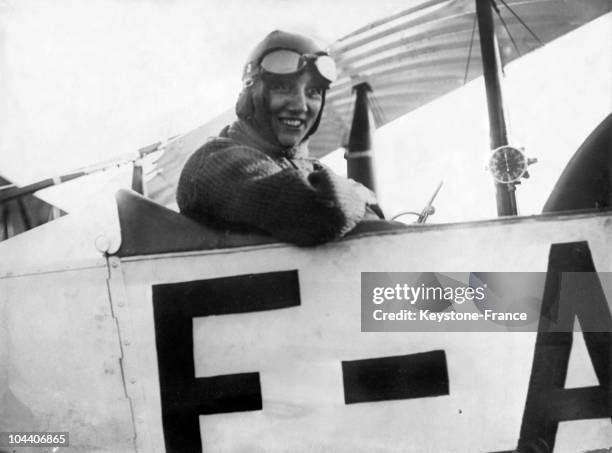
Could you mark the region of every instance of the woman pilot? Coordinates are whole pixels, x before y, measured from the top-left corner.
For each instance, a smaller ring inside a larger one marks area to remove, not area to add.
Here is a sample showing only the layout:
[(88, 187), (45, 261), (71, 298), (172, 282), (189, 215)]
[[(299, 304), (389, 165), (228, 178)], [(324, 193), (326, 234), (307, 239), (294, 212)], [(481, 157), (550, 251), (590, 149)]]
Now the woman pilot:
[(182, 213), (199, 218), (204, 217), (226, 228), (249, 226), (267, 232), (280, 240), (300, 245), (314, 245), (342, 237), (365, 218), (379, 218), (368, 206), (377, 204), (373, 193), (360, 184), (337, 175), (318, 161), (308, 157), (307, 140), (318, 128), (324, 106), (326, 90), (336, 77), (335, 65), (332, 58), (307, 37), (274, 30), (252, 52), (243, 71), (243, 87), (236, 105), (237, 121), (223, 129), (218, 137), (212, 138), (189, 158), (181, 174), (177, 191), (177, 202)]

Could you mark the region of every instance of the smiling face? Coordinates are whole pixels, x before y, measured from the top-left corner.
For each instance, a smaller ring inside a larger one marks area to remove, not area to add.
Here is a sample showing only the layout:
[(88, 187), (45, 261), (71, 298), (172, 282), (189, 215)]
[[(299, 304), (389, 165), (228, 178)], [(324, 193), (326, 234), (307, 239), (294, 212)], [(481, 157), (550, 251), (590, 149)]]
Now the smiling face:
[(286, 76), (273, 76), (264, 81), (266, 88), (265, 105), (267, 116), (267, 127), (278, 143), (287, 147), (291, 147), (301, 143), (314, 124), (322, 107), (324, 89), (319, 78), (308, 71), (303, 71), (297, 74)]

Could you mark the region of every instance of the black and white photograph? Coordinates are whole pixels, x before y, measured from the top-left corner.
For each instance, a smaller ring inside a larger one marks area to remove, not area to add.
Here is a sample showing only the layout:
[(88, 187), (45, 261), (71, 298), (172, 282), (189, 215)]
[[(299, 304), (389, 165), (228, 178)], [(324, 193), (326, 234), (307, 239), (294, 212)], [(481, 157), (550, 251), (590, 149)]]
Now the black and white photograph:
[(612, 0), (88, 0), (0, 0), (0, 453), (604, 453), (612, 450)]

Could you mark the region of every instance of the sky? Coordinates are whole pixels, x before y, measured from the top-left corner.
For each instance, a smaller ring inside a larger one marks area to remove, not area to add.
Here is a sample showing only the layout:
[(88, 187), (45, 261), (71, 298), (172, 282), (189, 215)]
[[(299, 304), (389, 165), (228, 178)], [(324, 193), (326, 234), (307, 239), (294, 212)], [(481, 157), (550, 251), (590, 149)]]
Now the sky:
[[(407, 1), (315, 1), (275, 0), (246, 1), (82, 0), (0, 0), (0, 120), (0, 174), (20, 184), (24, 184), (132, 153), (142, 147), (192, 129), (232, 107), (240, 87), (240, 73), (249, 49), (271, 30), (278, 28), (304, 33), (326, 44), (373, 20), (406, 8)], [(612, 19), (610, 14), (507, 66), (504, 94), (513, 144), (525, 146), (528, 154), (541, 159), (531, 171), (532, 178), (518, 188), (519, 207), (521, 214), (537, 214), (566, 162), (592, 129), (612, 110)], [(445, 183), (436, 201), (437, 212), (430, 221), (443, 222), (495, 217), (494, 194), (490, 177), (483, 169), (489, 147), (485, 97), (481, 78), (379, 129), (375, 137), (379, 197), (388, 217), (404, 210), (420, 211), (441, 179)], [(129, 185), (130, 168), (122, 168), (38, 194), (68, 210), (75, 209), (100, 187), (110, 190)], [(346, 166), (339, 152), (325, 159), (341, 174)]]

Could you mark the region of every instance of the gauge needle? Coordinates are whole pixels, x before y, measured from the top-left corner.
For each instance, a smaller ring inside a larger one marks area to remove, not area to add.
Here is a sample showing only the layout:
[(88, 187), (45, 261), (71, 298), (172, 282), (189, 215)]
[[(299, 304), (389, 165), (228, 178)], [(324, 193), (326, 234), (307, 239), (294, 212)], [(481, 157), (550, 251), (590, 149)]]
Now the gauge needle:
[(510, 172), (509, 164), (507, 154), (507, 150), (504, 150), (504, 157), (506, 165), (506, 168), (507, 172)]

